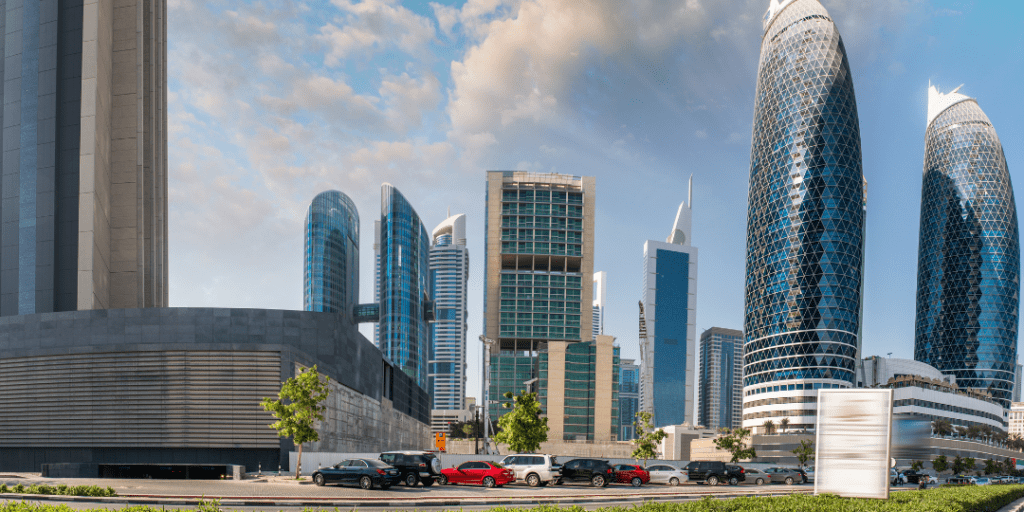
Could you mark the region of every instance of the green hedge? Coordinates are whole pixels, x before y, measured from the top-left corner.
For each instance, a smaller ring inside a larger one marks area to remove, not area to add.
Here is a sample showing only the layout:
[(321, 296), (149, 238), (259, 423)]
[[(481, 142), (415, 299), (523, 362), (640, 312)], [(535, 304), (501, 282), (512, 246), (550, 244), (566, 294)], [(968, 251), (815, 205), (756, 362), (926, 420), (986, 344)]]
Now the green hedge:
[(117, 495), (115, 491), (110, 487), (103, 488), (96, 486), (70, 486), (64, 485), (52, 486), (44, 484), (42, 485), (32, 485), (27, 487), (20, 483), (15, 486), (9, 487), (5, 484), (0, 485), (0, 493), (34, 494), (39, 495), (58, 495), (77, 496), (100, 497), (112, 497)]

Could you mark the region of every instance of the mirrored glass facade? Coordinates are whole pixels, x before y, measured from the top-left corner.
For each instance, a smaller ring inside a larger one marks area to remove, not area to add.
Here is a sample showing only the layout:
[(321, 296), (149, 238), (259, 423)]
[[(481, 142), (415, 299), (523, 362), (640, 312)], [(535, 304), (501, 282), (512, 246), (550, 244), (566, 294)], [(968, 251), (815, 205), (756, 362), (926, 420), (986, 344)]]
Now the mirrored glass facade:
[(700, 334), (700, 387), (698, 411), (698, 425), (715, 430), (722, 428), (736, 428), (741, 426), (742, 406), (742, 386), (743, 332), (734, 330), (713, 327)]
[(428, 362), (430, 339), (427, 309), (431, 307), (432, 289), (429, 270), (430, 239), (416, 211), (402, 194), (390, 184), (383, 184), (381, 191), (381, 213), (378, 254), (379, 258), (379, 347), (387, 358), (424, 388), (428, 388)]
[[(794, 0), (766, 16), (757, 83), (748, 202), (746, 280), (745, 285), (745, 341), (744, 382), (746, 395), (759, 388), (789, 382), (788, 389), (813, 389), (820, 384), (852, 385), (859, 343), (864, 221), (864, 192), (858, 117), (850, 68), (840, 34), (826, 10), (815, 0)], [(812, 404), (792, 424), (812, 428), (816, 407)]]
[(1016, 209), (1010, 176), (1001, 144), (990, 121), (974, 100), (954, 93), (931, 98), (955, 101), (931, 121), (927, 127), (920, 225), (917, 304), (915, 331), (915, 359), (955, 376), (958, 386), (989, 392), (1008, 409), (1011, 403), (1015, 373), (1019, 304), (1020, 251)]
[(314, 198), (307, 212), (305, 232), (304, 297), (304, 310), (309, 311), (339, 313), (351, 319), (354, 306), (358, 303), (359, 283), (359, 217), (356, 207), (349, 197), (341, 192), (332, 190), (321, 193)]

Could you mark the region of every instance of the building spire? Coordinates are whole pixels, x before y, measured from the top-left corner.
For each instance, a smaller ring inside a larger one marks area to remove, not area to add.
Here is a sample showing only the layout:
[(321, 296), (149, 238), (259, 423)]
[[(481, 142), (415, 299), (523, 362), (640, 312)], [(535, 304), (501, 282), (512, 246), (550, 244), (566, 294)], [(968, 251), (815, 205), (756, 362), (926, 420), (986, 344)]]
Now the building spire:
[(690, 238), (692, 219), (691, 221), (692, 211), (692, 173), (689, 179), (688, 199), (681, 203), (677, 212), (672, 232), (666, 240), (669, 243), (687, 246), (691, 245)]

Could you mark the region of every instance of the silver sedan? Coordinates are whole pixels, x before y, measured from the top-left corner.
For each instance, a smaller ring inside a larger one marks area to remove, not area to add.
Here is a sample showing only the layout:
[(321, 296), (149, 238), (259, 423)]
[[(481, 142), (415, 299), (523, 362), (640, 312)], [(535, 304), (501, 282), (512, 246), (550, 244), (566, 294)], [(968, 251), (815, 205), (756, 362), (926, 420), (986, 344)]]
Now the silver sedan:
[(689, 480), (686, 472), (674, 466), (665, 464), (657, 464), (646, 468), (650, 475), (650, 483), (678, 485)]

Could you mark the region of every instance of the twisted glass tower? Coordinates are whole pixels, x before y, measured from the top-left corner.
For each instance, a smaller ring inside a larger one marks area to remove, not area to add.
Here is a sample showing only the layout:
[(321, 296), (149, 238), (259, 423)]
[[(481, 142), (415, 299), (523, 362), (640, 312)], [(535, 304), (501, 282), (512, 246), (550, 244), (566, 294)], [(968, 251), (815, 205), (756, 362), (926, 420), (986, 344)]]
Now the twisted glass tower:
[(992, 125), (975, 100), (957, 92), (942, 94), (930, 86), (921, 210), (915, 338), (915, 359), (955, 376), (960, 386), (989, 392), (1006, 407), (1011, 405), (1015, 371), (1019, 304), (1020, 252), (1016, 209), (1010, 176), (1001, 144)]
[(748, 197), (747, 250), (745, 291), (743, 427), (760, 430), (768, 419), (777, 424), (787, 417), (791, 428), (813, 429), (816, 421), (816, 389), (852, 387), (859, 342), (864, 223), (864, 191), (858, 118), (852, 78), (842, 39), (827, 11), (815, 0), (772, 0), (765, 18), (757, 84)]
[(341, 313), (350, 318), (354, 306), (358, 303), (359, 277), (359, 218), (357, 209), (349, 197), (341, 192), (332, 190), (320, 193), (313, 200), (307, 213), (305, 231), (304, 290), (304, 310), (309, 311)]

